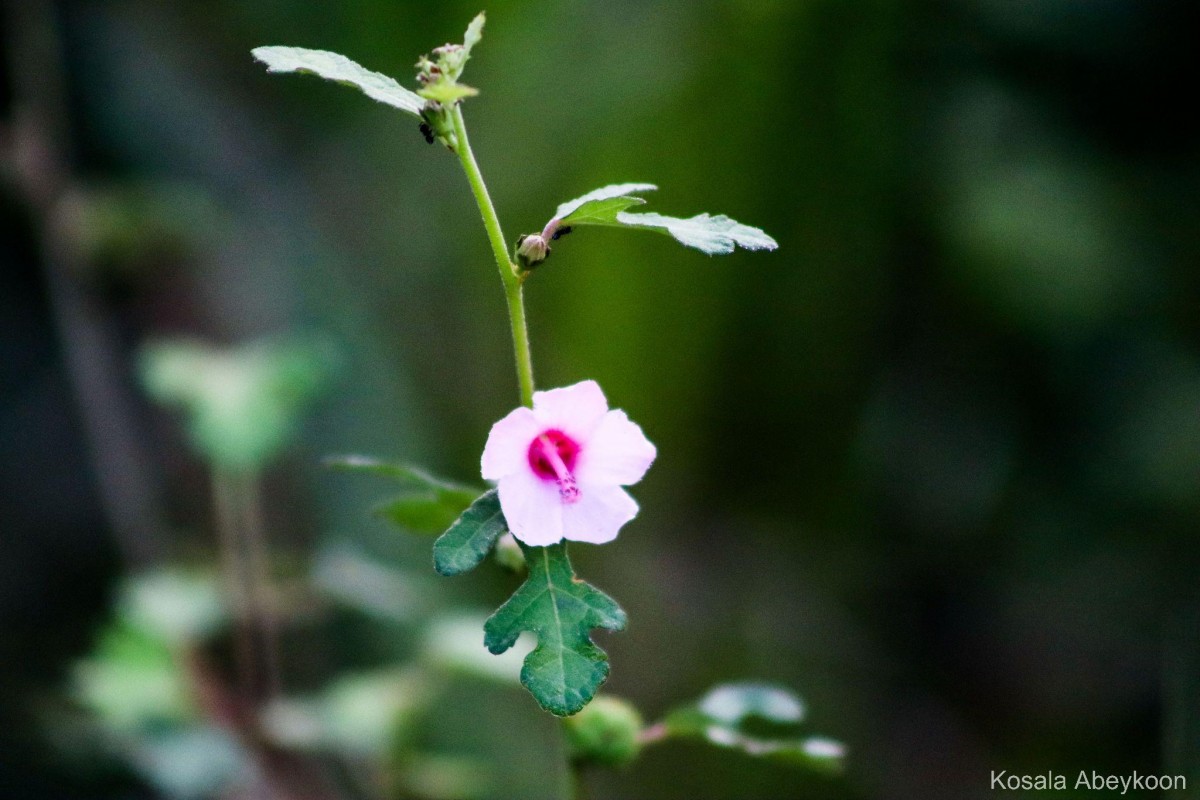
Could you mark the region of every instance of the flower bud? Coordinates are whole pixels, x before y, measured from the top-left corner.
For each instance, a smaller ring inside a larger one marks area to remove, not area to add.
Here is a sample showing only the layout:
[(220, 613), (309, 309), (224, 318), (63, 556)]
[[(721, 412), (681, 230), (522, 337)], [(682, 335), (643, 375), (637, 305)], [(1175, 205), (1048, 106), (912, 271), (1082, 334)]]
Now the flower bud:
[(551, 248), (545, 239), (540, 234), (533, 234), (520, 237), (517, 244), (517, 257), (524, 269), (531, 269), (548, 257)]
[(494, 553), (495, 561), (502, 567), (510, 571), (519, 573), (524, 571), (527, 565), (520, 547), (511, 533), (506, 533), (496, 542)]
[(642, 728), (642, 720), (637, 709), (625, 700), (602, 694), (575, 715), (564, 719), (567, 742), (573, 761), (615, 767), (630, 763), (638, 757), (641, 747), (638, 736)]

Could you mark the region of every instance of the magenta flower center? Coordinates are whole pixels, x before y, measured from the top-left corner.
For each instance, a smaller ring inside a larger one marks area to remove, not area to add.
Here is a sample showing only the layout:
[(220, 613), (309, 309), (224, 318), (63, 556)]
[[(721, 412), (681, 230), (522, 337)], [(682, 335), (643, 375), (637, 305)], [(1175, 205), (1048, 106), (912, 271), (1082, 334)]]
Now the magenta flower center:
[(559, 430), (548, 430), (539, 435), (531, 442), (528, 452), (528, 462), (535, 475), (545, 480), (553, 480), (558, 484), (561, 497), (566, 502), (575, 502), (579, 496), (579, 490), (573, 472), (580, 448), (576, 442)]

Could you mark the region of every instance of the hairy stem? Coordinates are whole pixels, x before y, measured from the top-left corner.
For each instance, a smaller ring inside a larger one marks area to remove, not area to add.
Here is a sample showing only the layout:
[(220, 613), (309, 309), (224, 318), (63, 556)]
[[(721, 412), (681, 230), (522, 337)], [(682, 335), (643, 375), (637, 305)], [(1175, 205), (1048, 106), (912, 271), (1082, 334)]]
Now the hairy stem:
[(522, 278), (517, 267), (508, 257), (506, 241), (497, 215), (470, 146), (460, 105), (455, 105), (451, 112), (456, 138), (455, 150), (463, 167), (480, 211), (498, 269), (504, 286), (512, 334), (520, 396), (523, 405), (532, 406), (534, 386), (531, 356), (522, 291)]

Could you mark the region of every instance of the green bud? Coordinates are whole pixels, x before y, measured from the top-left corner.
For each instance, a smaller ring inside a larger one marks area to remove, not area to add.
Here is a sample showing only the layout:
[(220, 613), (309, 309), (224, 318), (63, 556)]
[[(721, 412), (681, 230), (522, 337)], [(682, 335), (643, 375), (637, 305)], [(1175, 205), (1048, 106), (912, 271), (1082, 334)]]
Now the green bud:
[(533, 234), (520, 237), (517, 244), (517, 257), (524, 269), (531, 269), (548, 257), (551, 248), (546, 240), (539, 234)]
[(576, 715), (563, 719), (571, 756), (574, 761), (613, 767), (631, 763), (639, 755), (641, 747), (638, 737), (643, 725), (640, 714), (634, 706), (623, 699), (601, 694)]
[(511, 533), (506, 533), (497, 540), (494, 550), (495, 561), (503, 568), (512, 572), (521, 573), (525, 571), (527, 565), (520, 547)]

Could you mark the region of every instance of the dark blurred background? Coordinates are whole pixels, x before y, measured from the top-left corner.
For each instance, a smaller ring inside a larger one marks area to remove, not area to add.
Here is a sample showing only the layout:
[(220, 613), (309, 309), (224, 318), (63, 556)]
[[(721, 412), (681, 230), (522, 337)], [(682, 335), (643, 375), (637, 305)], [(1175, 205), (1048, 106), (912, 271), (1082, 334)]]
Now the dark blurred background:
[[(539, 229), (557, 203), (609, 182), (657, 182), (649, 211), (726, 213), (775, 235), (780, 250), (711, 259), (653, 235), (594, 228), (563, 241), (527, 286), (537, 379), (544, 388), (594, 377), (659, 446), (659, 461), (634, 492), (643, 510), (612, 547), (575, 547), (578, 571), (621, 601), (632, 619), (628, 632), (601, 638), (614, 663), (608, 690), (634, 700), (649, 717), (721, 680), (754, 676), (793, 686), (808, 699), (813, 728), (848, 745), (846, 774), (830, 779), (679, 743), (656, 748), (630, 770), (594, 779), (596, 798), (987, 798), (989, 771), (1188, 774), (1200, 786), (1197, 524), (1200, 520), (1199, 124), (1193, 114), (1200, 9), (1193, 3), (1065, 0), (650, 2), (537, 0), (490, 5), (487, 30), (464, 79), (483, 91), (465, 107), (474, 146), (510, 238)], [(316, 79), (269, 77), (248, 53), (257, 44), (286, 44), (334, 50), (407, 83), (417, 55), (459, 36), (479, 3), (9, 0), (1, 36), (4, 184), (0, 246), (0, 797), (154, 797), (132, 771), (61, 759), (46, 713), (67, 691), (72, 662), (89, 652), (122, 575), (213, 550), (206, 470), (189, 452), (176, 417), (151, 407), (135, 381), (136, 353), (146, 340), (186, 334), (226, 345), (290, 331), (321, 337), (337, 354), (333, 380), (286, 455), (266, 475), (268, 535), (277, 554), (300, 562), (331, 543), (354, 543), (415, 574), (428, 569), (428, 542), (389, 531), (366, 512), (381, 486), (321, 469), (327, 453), (361, 452), (418, 462), (447, 477), (474, 481), (487, 428), (516, 403), (504, 301), (472, 199), (451, 154), (426, 145), (410, 118)], [(513, 580), (496, 572), (433, 590), (484, 609), (503, 600)], [(545, 723), (528, 696), (512, 690), (478, 716), (537, 731)], [(537, 776), (547, 755), (533, 747), (508, 766)], [(480, 722), (447, 710), (444, 737)]]

